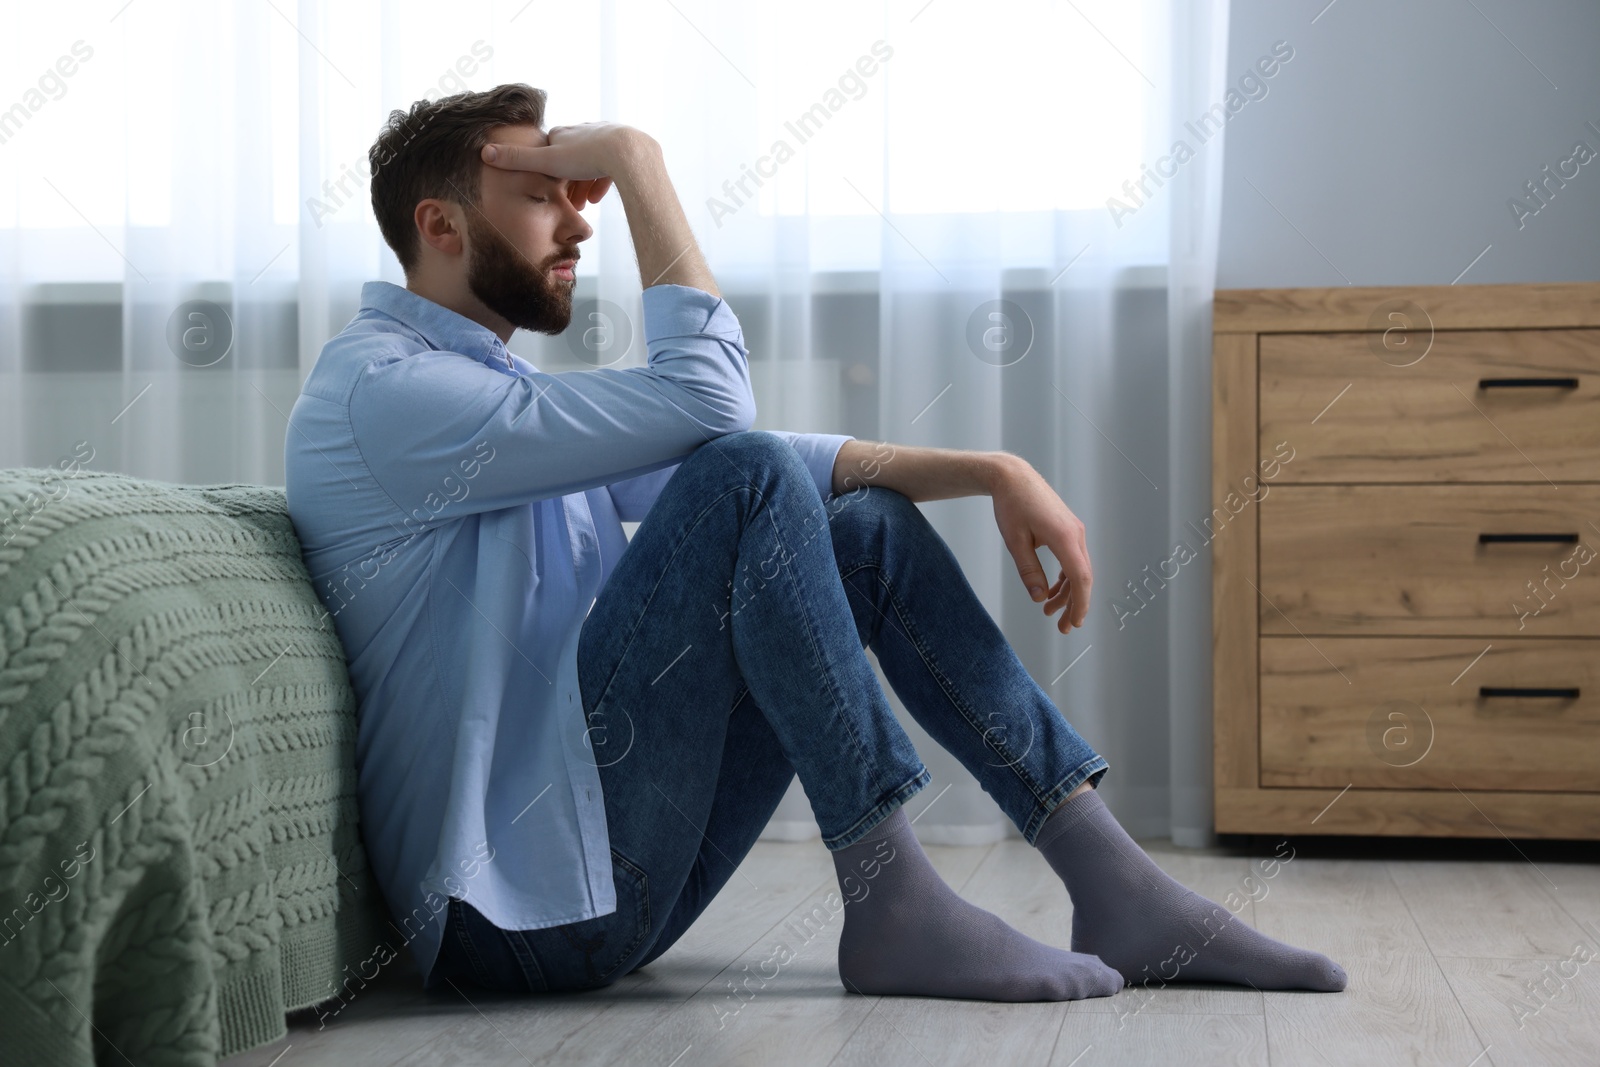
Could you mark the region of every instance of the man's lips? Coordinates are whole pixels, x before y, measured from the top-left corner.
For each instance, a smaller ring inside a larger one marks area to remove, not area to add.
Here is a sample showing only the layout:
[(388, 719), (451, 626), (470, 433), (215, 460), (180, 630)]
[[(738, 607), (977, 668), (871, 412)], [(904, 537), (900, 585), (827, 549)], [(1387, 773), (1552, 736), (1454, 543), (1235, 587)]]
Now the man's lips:
[(576, 259), (565, 259), (558, 262), (552, 266), (551, 271), (560, 277), (566, 280), (573, 280), (575, 277), (575, 271)]

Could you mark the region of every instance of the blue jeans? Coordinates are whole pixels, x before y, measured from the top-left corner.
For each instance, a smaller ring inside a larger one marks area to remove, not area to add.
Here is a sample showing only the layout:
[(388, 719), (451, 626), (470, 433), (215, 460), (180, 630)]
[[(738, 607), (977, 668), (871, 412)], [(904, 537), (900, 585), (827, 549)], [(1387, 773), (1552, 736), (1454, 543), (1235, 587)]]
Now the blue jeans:
[(871, 646), (887, 679), (916, 722), (969, 769), (1031, 844), (1047, 815), (1085, 779), (1097, 782), (1109, 765), (1080, 737), (1031, 678), (971, 588), (947, 545), (910, 500), (891, 489), (865, 486), (824, 502), (794, 448), (773, 435), (752, 431), (715, 438), (684, 459), (638, 528), (582, 625), (578, 653), (579, 685), (603, 790), (617, 900), (614, 913), (537, 930), (501, 930), (464, 901), (451, 900), (438, 972), (506, 992), (552, 992), (600, 988), (657, 958), (681, 936), (734, 874), (798, 773), (828, 849), (838, 850), (858, 839), (931, 781), (930, 776), (887, 702), (862, 646)]

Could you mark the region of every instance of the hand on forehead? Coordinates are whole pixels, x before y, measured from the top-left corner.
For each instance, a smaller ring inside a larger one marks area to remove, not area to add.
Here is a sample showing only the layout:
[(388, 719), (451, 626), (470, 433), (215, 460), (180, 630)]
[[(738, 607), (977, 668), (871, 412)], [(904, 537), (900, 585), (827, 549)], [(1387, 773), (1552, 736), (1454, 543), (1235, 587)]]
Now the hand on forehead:
[(579, 211), (590, 203), (598, 203), (611, 187), (618, 168), (629, 167), (636, 157), (641, 135), (631, 127), (614, 123), (592, 122), (573, 125), (554, 125), (547, 130), (531, 126), (517, 127), (503, 126), (491, 128), (480, 157), (484, 163), (509, 171), (533, 172), (566, 182), (565, 193)]
[(543, 147), (548, 145), (549, 139), (546, 130), (527, 124), (494, 126), (488, 132), (487, 143), (500, 144), (511, 144), (532, 147)]
[[(572, 179), (552, 175), (537, 170), (537, 153), (526, 154), (515, 151), (500, 153), (498, 159), (485, 161), (491, 170), (497, 170), (519, 184), (547, 185), (555, 192), (563, 192), (579, 211), (591, 203), (599, 203), (612, 184), (608, 178)], [(489, 132), (488, 144), (518, 148), (547, 148), (550, 143), (548, 131), (531, 125), (505, 125), (492, 128)]]

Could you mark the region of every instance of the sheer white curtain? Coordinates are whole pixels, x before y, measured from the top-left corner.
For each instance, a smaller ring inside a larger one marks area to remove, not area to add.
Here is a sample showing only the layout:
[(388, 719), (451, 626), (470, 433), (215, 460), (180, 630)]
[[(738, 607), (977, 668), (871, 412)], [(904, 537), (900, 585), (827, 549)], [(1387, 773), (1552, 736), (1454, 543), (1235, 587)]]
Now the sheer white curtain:
[[(0, 50), (0, 466), (48, 466), (92, 448), (89, 466), (171, 481), (281, 483), (284, 418), (323, 342), (354, 314), (362, 281), (403, 279), (369, 212), (365, 153), (388, 111), (420, 98), (521, 80), (549, 91), (549, 123), (620, 120), (653, 133), (725, 294), (746, 327), (763, 427), (842, 432), (900, 443), (1011, 450), (1027, 456), (1086, 523), (1097, 579), (1089, 626), (1063, 639), (1023, 594), (983, 498), (924, 505), (1040, 684), (1113, 766), (1102, 793), (1131, 830), (1199, 844), (1210, 831), (1209, 555), (1191, 526), (1209, 515), (1209, 321), (1223, 136), (1188, 124), (1225, 99), (1226, 0), (908, 0), (751, 5), (725, 0), (606, 0), (591, 6), (460, 0), (445, 9), (415, 0), (111, 0), (16, 13)], [(616, 197), (590, 210), (597, 233), (584, 252), (574, 327), (558, 339), (519, 334), (511, 347), (547, 370), (640, 363), (639, 279)], [(937, 782), (912, 805), (925, 840), (976, 843), (1015, 833), (981, 789), (900, 710)], [(770, 828), (776, 836), (815, 832), (798, 784)], [(1180, 540), (1201, 553), (1171, 577)]]

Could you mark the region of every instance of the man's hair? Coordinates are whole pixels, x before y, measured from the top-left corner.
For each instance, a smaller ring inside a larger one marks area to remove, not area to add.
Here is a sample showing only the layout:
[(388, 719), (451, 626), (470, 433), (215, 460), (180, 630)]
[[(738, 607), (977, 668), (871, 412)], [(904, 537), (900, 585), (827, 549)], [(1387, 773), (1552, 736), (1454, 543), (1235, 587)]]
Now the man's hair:
[(465, 92), (432, 100), (417, 100), (408, 112), (393, 110), (369, 153), (372, 206), (382, 234), (408, 275), (421, 257), (421, 239), (413, 219), (416, 206), (422, 199), (437, 198), (475, 208), (479, 200), (480, 153), (492, 128), (503, 125), (543, 125), (546, 92), (521, 83), (510, 83), (482, 92)]

